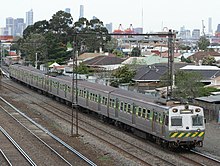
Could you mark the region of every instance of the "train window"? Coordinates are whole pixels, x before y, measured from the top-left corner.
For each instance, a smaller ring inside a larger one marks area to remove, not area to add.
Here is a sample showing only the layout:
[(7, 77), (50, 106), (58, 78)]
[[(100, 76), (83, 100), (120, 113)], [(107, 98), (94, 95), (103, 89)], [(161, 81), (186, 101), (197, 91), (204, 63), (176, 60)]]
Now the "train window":
[(109, 107), (112, 107), (112, 99), (110, 97), (109, 103)]
[(171, 117), (171, 126), (182, 126), (182, 117)]
[(154, 121), (158, 121), (158, 113), (156, 112), (154, 112)]
[(70, 85), (69, 87), (68, 85), (67, 90), (70, 94), (71, 90)]
[(105, 103), (103, 104), (107, 105), (107, 98), (105, 98)]
[(165, 117), (165, 125), (168, 126), (169, 118), (167, 114)]
[(137, 106), (133, 106), (133, 114), (136, 114), (137, 110)]
[(142, 118), (145, 118), (146, 116), (146, 109), (144, 107), (142, 113)]
[(127, 109), (127, 103), (124, 103), (124, 110), (126, 113)]
[(141, 116), (142, 110), (142, 108), (140, 106), (138, 109), (138, 116)]
[(102, 97), (102, 99), (101, 103), (104, 104), (105, 98), (106, 97)]
[(115, 108), (116, 106), (115, 100), (113, 98), (112, 100), (112, 107)]
[(113, 108), (115, 107), (115, 100), (114, 99), (110, 99), (110, 103), (109, 106)]
[(92, 101), (95, 101), (95, 94), (93, 92), (92, 97)]
[(151, 111), (149, 110), (147, 110), (147, 119), (150, 119), (150, 115)]
[(83, 98), (86, 98), (86, 91), (83, 91)]
[(99, 95), (95, 94), (95, 101), (98, 102), (98, 96)]
[(157, 122), (160, 122), (161, 120), (161, 114), (159, 112)]
[(120, 110), (123, 111), (124, 103), (122, 101), (120, 104)]
[(192, 116), (192, 125), (195, 126), (203, 126), (203, 116), (195, 115), (197, 116)]
[(131, 106), (132, 105), (128, 104), (127, 112), (130, 113), (131, 113)]

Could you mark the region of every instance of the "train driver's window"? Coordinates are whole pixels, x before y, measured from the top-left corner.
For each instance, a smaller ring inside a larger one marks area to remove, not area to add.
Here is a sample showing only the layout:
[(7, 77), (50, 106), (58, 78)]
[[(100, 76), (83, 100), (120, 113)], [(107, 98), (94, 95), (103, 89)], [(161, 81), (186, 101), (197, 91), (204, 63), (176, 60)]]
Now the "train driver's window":
[(171, 126), (182, 126), (182, 117), (171, 117)]
[(138, 116), (140, 117), (142, 112), (142, 108), (140, 106), (138, 109)]
[(147, 111), (147, 119), (150, 119), (150, 112), (152, 111), (148, 110)]

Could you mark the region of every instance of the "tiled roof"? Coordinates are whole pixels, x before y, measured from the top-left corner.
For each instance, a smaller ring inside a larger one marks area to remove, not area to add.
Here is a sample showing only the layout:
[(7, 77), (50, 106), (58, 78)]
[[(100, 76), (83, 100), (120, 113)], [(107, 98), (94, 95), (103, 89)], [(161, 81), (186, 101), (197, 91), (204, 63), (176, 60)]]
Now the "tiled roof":
[(123, 59), (118, 57), (112, 56), (100, 56), (96, 57), (92, 59), (85, 61), (84, 60), (84, 64), (91, 66), (106, 65), (113, 65), (120, 64), (125, 60)]
[(184, 70), (187, 71), (196, 72), (200, 74), (201, 74), (203, 80), (208, 80), (212, 79), (216, 77), (219, 77), (220, 75), (220, 70)]
[(101, 55), (100, 53), (84, 53), (80, 55), (79, 54), (78, 60), (84, 60), (89, 58), (93, 58)]
[(203, 59), (205, 56), (210, 56), (208, 55), (215, 57), (220, 57), (220, 53), (213, 51), (208, 52), (200, 51), (198, 52), (197, 52), (190, 56), (189, 58), (195, 60), (193, 61), (198, 61)]
[[(168, 68), (168, 64), (166, 63), (157, 63), (159, 64), (155, 64), (147, 66), (141, 66), (138, 70), (137, 68), (136, 74), (133, 79), (133, 80), (138, 81), (159, 81), (162, 75), (163, 75), (167, 72)], [(185, 63), (175, 63), (174, 68), (177, 69), (178, 69), (186, 65)]]

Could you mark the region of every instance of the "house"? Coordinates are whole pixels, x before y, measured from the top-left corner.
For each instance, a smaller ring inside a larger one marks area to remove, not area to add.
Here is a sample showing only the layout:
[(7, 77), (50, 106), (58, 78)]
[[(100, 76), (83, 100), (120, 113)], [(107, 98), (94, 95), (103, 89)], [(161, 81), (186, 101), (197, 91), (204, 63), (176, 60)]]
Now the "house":
[(211, 86), (209, 85), (215, 86), (220, 85), (220, 68), (219, 68), (216, 66), (208, 66), (204, 65), (200, 66), (192, 65), (187, 65), (179, 69), (186, 71), (194, 72), (198, 72), (202, 77), (201, 83), (202, 81), (205, 84)]
[(123, 66), (122, 63), (125, 60), (123, 59), (115, 56), (111, 56), (101, 55), (102, 56), (98, 56), (93, 58), (89, 60), (83, 61), (84, 64), (90, 68), (94, 70), (102, 71), (103, 70), (113, 70), (118, 68), (122, 66)]
[[(156, 63), (166, 63), (168, 62), (168, 58), (167, 57), (163, 57), (159, 56), (156, 54), (150, 54), (152, 55), (148, 55), (143, 57), (130, 57), (126, 59), (126, 60), (121, 63), (124, 64), (131, 64), (146, 65), (152, 65)], [(174, 62), (179, 62), (179, 59), (178, 58), (174, 58)]]
[(20, 55), (17, 55), (16, 51), (9, 51), (8, 56), (7, 55), (4, 59), (5, 64), (8, 65), (19, 63), (21, 59)]
[[(167, 73), (168, 69), (168, 64), (166, 63), (158, 63), (156, 64), (144, 66), (141, 66), (138, 68), (134, 77), (132, 80), (137, 84), (135, 85), (141, 86), (145, 86), (149, 88), (147, 89), (154, 89), (159, 83), (162, 76), (166, 73)], [(174, 68), (175, 66), (175, 70), (179, 69), (184, 66), (186, 66), (186, 63), (175, 63)]]
[(204, 108), (204, 110), (205, 116), (208, 121), (214, 121), (212, 120), (220, 122), (220, 95), (211, 95), (211, 96), (195, 98), (194, 101), (194, 103)]
[(49, 66), (51, 72), (53, 72), (62, 73), (64, 70), (65, 66), (59, 65), (59, 64), (55, 62)]
[(204, 51), (199, 51), (195, 53), (188, 57), (191, 61), (197, 63), (195, 64), (200, 64), (202, 62), (203, 58), (208, 56), (212, 56), (214, 57), (216, 61), (220, 60), (220, 53), (213, 51), (206, 51), (208, 52)]

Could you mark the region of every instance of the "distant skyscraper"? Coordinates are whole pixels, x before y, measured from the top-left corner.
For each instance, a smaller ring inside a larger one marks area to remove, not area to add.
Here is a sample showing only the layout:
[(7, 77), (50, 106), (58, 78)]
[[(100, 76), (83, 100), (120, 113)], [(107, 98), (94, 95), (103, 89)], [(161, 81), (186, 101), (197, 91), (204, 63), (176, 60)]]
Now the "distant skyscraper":
[(192, 39), (198, 40), (200, 37), (200, 29), (194, 29), (192, 32)]
[(33, 25), (33, 10), (31, 9), (30, 11), (26, 12), (26, 26)]
[(66, 8), (65, 11), (66, 13), (70, 13), (70, 8)]
[(93, 16), (92, 19), (99, 19), (95, 16)]
[(220, 32), (220, 24), (218, 24), (216, 32)]
[(8, 17), (7, 19), (6, 17), (6, 26), (7, 32), (8, 34), (6, 35), (13, 35), (14, 33), (14, 19), (12, 17)]
[(18, 19), (14, 19), (14, 36), (22, 36), (23, 34), (23, 32), (26, 26), (24, 22), (24, 18), (16, 18)]
[(113, 28), (112, 27), (112, 23), (108, 23), (110, 24), (106, 24), (106, 28), (110, 34), (111, 33), (112, 33)]
[(84, 16), (84, 6), (82, 5), (80, 5), (80, 14), (79, 18), (85, 17)]
[(213, 33), (212, 26), (212, 18), (208, 18), (208, 33), (211, 34)]

